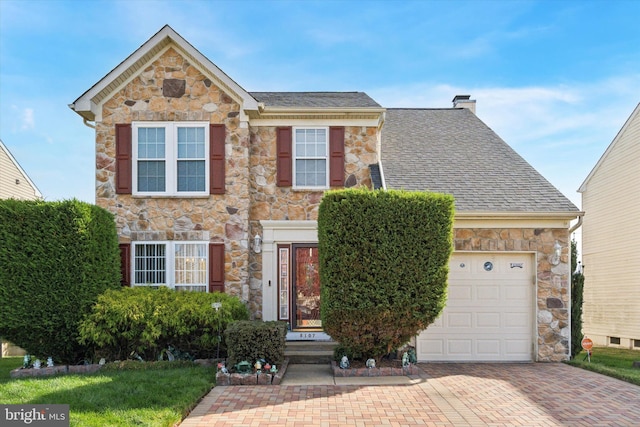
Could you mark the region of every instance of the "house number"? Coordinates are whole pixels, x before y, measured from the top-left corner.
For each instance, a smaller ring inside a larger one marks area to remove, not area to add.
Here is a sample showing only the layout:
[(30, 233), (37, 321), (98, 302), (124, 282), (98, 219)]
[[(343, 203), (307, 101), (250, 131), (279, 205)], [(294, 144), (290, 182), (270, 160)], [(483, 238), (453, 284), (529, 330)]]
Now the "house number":
[(316, 333), (300, 333), (299, 336), (299, 338), (304, 339), (311, 339), (315, 338)]

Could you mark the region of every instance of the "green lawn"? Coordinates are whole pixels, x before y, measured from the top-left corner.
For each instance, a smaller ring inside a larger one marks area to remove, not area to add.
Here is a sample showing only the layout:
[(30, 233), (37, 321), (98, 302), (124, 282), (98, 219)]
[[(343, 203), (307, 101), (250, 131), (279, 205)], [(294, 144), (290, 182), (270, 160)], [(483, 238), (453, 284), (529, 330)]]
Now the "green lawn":
[(619, 349), (607, 347), (595, 347), (592, 349), (591, 362), (585, 359), (586, 354), (584, 351), (580, 353), (572, 360), (568, 362), (571, 365), (596, 372), (638, 385), (640, 385), (640, 368), (632, 368), (633, 361), (640, 361), (640, 351), (625, 349)]
[(170, 367), (169, 362), (152, 365), (150, 369), (114, 370), (88, 375), (62, 375), (45, 378), (11, 379), (9, 375), (10, 370), (20, 366), (23, 358), (0, 358), (0, 402), (7, 404), (29, 403), (38, 404), (70, 404), (70, 426), (172, 426), (180, 422), (205, 394), (213, 387), (215, 379), (215, 369), (193, 366)]

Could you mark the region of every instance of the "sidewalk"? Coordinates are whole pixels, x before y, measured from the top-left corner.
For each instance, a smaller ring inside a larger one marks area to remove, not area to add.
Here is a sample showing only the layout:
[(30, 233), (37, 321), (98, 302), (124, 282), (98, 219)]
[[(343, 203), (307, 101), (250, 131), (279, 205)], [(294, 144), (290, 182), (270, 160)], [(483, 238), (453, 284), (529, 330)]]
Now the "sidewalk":
[(288, 365), (286, 373), (282, 380), (281, 385), (379, 385), (410, 385), (415, 384), (420, 381), (419, 377), (395, 376), (365, 377), (334, 377), (331, 366), (327, 364), (295, 364)]

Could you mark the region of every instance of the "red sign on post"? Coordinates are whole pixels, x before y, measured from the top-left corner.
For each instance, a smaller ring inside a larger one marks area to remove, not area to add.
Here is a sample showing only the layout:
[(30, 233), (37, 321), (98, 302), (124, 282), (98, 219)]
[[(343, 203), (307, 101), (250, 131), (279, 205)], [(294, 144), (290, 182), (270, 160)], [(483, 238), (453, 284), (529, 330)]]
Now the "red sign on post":
[(593, 346), (593, 341), (590, 339), (586, 337), (585, 336), (581, 342), (581, 344), (582, 348), (587, 352), (586, 359), (587, 357), (590, 364), (590, 360), (591, 350)]

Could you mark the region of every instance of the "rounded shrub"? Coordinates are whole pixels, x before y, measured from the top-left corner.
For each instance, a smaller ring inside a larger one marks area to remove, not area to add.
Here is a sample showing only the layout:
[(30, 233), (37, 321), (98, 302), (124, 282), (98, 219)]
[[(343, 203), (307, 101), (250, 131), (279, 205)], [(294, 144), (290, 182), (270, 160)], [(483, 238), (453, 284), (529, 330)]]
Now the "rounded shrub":
[[(91, 311), (80, 324), (80, 339), (82, 343), (94, 347), (97, 357), (104, 357), (109, 360), (123, 360), (135, 358), (151, 361), (168, 356), (167, 351), (177, 358), (210, 358), (216, 356), (219, 350), (225, 352), (224, 331), (230, 323), (239, 320), (248, 320), (249, 312), (245, 305), (236, 297), (221, 293), (178, 292), (164, 287), (156, 289), (134, 287), (108, 291), (101, 295)], [(217, 311), (211, 306), (215, 302), (221, 303), (221, 307)]]

